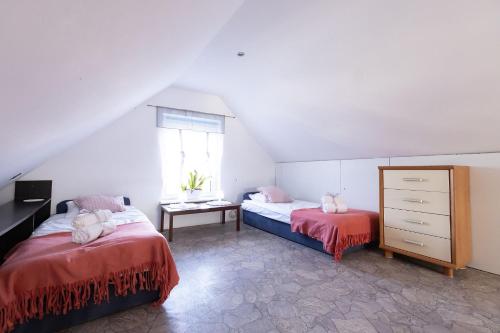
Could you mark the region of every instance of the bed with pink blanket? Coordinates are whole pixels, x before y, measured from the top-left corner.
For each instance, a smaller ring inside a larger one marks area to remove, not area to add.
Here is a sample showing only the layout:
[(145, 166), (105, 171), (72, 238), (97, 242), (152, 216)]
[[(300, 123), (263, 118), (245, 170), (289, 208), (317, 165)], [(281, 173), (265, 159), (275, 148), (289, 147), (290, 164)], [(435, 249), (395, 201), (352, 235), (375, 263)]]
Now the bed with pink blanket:
[(366, 244), (377, 240), (379, 227), (378, 222), (379, 218), (379, 214), (375, 212), (362, 210), (350, 209), (345, 213), (328, 214), (323, 212), (320, 208), (306, 208), (292, 211), (291, 216), (291, 230), (302, 234), (322, 242), (324, 251), (333, 255), (336, 261), (340, 261), (342, 257), (343, 251), (351, 247)]
[(72, 239), (73, 217), (67, 217), (68, 209), (67, 200), (57, 205), (57, 213), (43, 223), (36, 229), (31, 237), (18, 243), (6, 256), (0, 268), (0, 333), (13, 331), (14, 333), (35, 332), (40, 333), (53, 332), (142, 304), (151, 303), (158, 305), (164, 302), (173, 288), (177, 285), (179, 278), (173, 257), (167, 242), (143, 213), (131, 206), (129, 198), (124, 198), (125, 211), (113, 213), (111, 219), (116, 225), (116, 231), (84, 244), (75, 244)]

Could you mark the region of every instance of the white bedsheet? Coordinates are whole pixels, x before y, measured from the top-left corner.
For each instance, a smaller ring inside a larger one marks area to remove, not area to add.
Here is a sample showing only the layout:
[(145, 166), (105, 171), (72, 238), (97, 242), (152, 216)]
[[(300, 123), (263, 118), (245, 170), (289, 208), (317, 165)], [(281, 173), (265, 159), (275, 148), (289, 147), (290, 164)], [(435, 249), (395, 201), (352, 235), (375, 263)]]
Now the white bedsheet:
[[(64, 214), (55, 214), (42, 223), (39, 227), (35, 229), (31, 236), (31, 237), (35, 237), (61, 232), (70, 232), (74, 230), (72, 224), (73, 218), (66, 218)], [(141, 211), (136, 208), (132, 206), (125, 206), (126, 211), (113, 213), (112, 216), (111, 221), (115, 222), (118, 225), (136, 222), (150, 221)]]
[(320, 203), (308, 202), (309, 201), (295, 200), (290, 203), (266, 203), (253, 200), (244, 200), (242, 204), (242, 209), (259, 214), (260, 215), (289, 224), (290, 224), (290, 216), (293, 210), (305, 208), (316, 208), (320, 207)]

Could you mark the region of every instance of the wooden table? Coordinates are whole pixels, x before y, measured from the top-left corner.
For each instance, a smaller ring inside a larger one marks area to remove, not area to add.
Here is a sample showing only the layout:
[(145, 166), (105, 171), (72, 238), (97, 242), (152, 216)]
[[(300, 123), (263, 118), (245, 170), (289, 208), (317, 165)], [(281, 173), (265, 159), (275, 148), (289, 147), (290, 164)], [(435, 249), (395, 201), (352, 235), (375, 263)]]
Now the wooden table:
[(192, 208), (174, 208), (167, 205), (160, 205), (161, 209), (161, 224), (160, 226), (161, 232), (164, 231), (164, 224), (165, 214), (169, 214), (169, 223), (168, 240), (171, 241), (173, 240), (173, 220), (174, 216), (214, 212), (218, 211), (221, 212), (221, 223), (224, 224), (225, 222), (225, 212), (229, 210), (236, 210), (236, 231), (240, 231), (240, 209), (241, 205), (232, 203), (232, 204), (217, 206), (209, 205), (205, 203), (199, 203), (196, 207)]

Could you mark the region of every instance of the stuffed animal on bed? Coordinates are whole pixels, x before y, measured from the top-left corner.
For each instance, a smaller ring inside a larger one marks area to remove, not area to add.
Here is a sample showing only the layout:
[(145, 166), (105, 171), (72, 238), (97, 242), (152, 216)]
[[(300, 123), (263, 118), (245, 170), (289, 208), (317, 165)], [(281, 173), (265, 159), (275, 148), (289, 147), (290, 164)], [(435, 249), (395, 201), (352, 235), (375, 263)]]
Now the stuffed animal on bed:
[(348, 210), (348, 208), (345, 202), (342, 197), (338, 194), (334, 196), (334, 202), (336, 206), (336, 212), (339, 213), (346, 213)]
[(85, 244), (95, 240), (100, 237), (103, 237), (115, 231), (117, 227), (115, 222), (111, 221), (112, 217), (112, 212), (109, 210), (94, 210), (96, 211), (83, 213), (76, 216), (72, 223), (74, 229), (72, 232), (72, 242), (80, 244)]
[(322, 211), (325, 213), (343, 213), (347, 212), (347, 206), (345, 202), (341, 197), (339, 194), (335, 194), (327, 193), (321, 198), (322, 207)]
[(335, 213), (337, 209), (336, 205), (334, 201), (334, 195), (328, 193), (321, 197), (322, 211), (325, 213)]

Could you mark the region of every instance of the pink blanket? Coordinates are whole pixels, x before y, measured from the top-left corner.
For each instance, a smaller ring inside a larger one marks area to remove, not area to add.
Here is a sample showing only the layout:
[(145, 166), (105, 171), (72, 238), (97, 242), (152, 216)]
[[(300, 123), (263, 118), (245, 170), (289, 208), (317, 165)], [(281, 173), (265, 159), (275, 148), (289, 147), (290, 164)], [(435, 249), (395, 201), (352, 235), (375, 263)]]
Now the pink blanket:
[(291, 227), (292, 231), (301, 233), (322, 242), (324, 250), (328, 253), (333, 254), (336, 261), (340, 261), (344, 250), (350, 247), (367, 243), (378, 239), (378, 224), (379, 214), (375, 212), (360, 210), (349, 209), (347, 213), (331, 214), (324, 213), (320, 208), (307, 208), (303, 209), (294, 210), (291, 215)]
[[(109, 300), (109, 283), (114, 284), (115, 294), (125, 296), (138, 290), (158, 290), (160, 295), (155, 304), (161, 304), (166, 300), (171, 290), (177, 285), (179, 278), (173, 258), (166, 240), (148, 221), (117, 226), (116, 232), (83, 245), (71, 243), (71, 233), (65, 232), (27, 239), (19, 244), (7, 255), (6, 260), (0, 267), (0, 332), (10, 331), (17, 324), (36, 317), (41, 319), (46, 314), (64, 314), (73, 309), (83, 308), (91, 301), (98, 304)], [(90, 298), (93, 290), (93, 299)]]

